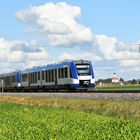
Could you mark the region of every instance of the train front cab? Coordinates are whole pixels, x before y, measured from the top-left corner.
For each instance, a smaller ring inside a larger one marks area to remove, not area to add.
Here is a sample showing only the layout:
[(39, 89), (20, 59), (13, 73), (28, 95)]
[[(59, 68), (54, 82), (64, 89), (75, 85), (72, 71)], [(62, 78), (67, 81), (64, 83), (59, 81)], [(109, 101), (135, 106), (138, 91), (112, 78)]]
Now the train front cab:
[(94, 73), (92, 65), (90, 61), (86, 61), (82, 60), (80, 61), (72, 62), (70, 67), (71, 69), (73, 80), (73, 85), (72, 83), (71, 87), (76, 88), (84, 88), (95, 87), (96, 83), (95, 85)]

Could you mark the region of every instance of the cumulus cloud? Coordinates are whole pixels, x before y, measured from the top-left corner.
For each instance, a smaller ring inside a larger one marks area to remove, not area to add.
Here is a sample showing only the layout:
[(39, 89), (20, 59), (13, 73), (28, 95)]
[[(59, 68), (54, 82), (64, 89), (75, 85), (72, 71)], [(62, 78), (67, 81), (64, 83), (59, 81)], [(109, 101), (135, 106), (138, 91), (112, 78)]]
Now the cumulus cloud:
[[(117, 40), (117, 38), (113, 37), (109, 37), (105, 35), (97, 35), (92, 33), (91, 29), (77, 22), (81, 14), (81, 10), (80, 7), (76, 6), (70, 5), (64, 2), (62, 2), (54, 3), (50, 2), (43, 5), (37, 6), (32, 6), (24, 10), (21, 10), (16, 13), (16, 17), (19, 19), (28, 23), (36, 24), (38, 28), (33, 29), (29, 29), (29, 32), (36, 33), (44, 36), (46, 40), (50, 43), (48, 45), (52, 46), (75, 47), (80, 47), (84, 49), (88, 48), (88, 51), (92, 49), (92, 50), (96, 50), (96, 55), (99, 55), (105, 59), (110, 60), (114, 60), (114, 59), (118, 60), (123, 59), (138, 59), (139, 55), (136, 51), (136, 49), (137, 45), (131, 44), (126, 44), (122, 42)], [(87, 46), (89, 47), (84, 47)], [(90, 47), (92, 46), (93, 48)]]
[(61, 56), (59, 56), (58, 60), (61, 61), (65, 59), (67, 59), (72, 60), (70, 59), (74, 60), (85, 59), (85, 60), (89, 58), (90, 58), (91, 61), (97, 60), (95, 61), (99, 60), (98, 61), (102, 59), (102, 58), (93, 53), (88, 52), (90, 53), (83, 52), (82, 56), (79, 52), (79, 54), (75, 53), (76, 54), (71, 54), (64, 52), (66, 53), (61, 54)]
[(91, 44), (95, 38), (91, 30), (87, 27), (78, 23), (78, 19), (81, 14), (81, 10), (80, 7), (76, 6), (69, 5), (64, 2), (59, 2), (55, 4), (56, 3), (49, 2), (49, 3), (39, 6), (32, 6), (27, 9), (23, 10), (20, 11), (16, 13), (16, 17), (19, 19), (28, 23), (32, 23), (38, 25), (38, 29), (29, 29), (28, 32), (35, 33), (39, 34), (43, 36), (49, 41), (49, 45), (54, 46), (67, 46), (71, 47), (78, 46), (84, 46), (90, 43)]
[(45, 65), (40, 62), (39, 61), (46, 62), (48, 61), (46, 60), (50, 57), (47, 51), (42, 47), (35, 41), (28, 42), (24, 41), (15, 40), (11, 41), (5, 40), (4, 38), (0, 38), (0, 63), (2, 67), (1, 70), (6, 68), (11, 67), (11, 69), (18, 69), (18, 67), (22, 68), (26, 66), (32, 61), (32, 65), (29, 66), (32, 66), (38, 64), (38, 61), (39, 63), (41, 65)]
[(120, 60), (119, 63), (121, 66), (139, 66), (139, 72), (140, 70), (140, 60), (136, 59), (129, 59), (127, 60)]
[[(120, 73), (125, 73), (126, 75), (130, 75), (130, 72), (137, 72), (137, 74), (139, 73), (140, 69), (140, 54), (138, 48), (139, 41), (131, 44), (127, 44), (117, 40), (118, 39), (114, 37), (110, 37), (103, 35), (96, 35), (96, 38), (99, 45), (98, 46), (100, 53), (101, 51), (102, 60), (106, 60), (103, 62), (103, 66), (96, 69), (100, 69), (101, 72), (103, 70), (105, 74), (108, 70), (109, 71), (113, 73), (114, 71)], [(104, 71), (104, 66), (105, 68), (106, 61), (110, 61), (113, 62), (108, 68), (110, 67), (111, 68), (106, 71)]]
[(132, 44), (124, 44), (124, 43), (119, 41), (114, 37), (108, 37), (104, 35), (96, 35), (96, 38), (99, 45), (99, 49), (105, 59), (110, 60), (117, 60), (132, 59), (139, 59), (140, 56), (138, 50), (138, 45), (136, 43)]

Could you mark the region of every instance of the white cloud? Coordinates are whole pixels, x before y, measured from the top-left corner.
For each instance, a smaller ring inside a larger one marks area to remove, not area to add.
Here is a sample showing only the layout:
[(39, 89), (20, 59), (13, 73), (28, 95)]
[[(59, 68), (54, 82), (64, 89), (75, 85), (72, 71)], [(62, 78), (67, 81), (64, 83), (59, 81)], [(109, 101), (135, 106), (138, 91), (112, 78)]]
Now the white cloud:
[(67, 61), (67, 59), (70, 60), (77, 60), (81, 59), (95, 61), (96, 60), (97, 61), (101, 61), (102, 59), (102, 58), (93, 53), (87, 52), (89, 53), (85, 52), (81, 53), (83, 54), (79, 53), (71, 54), (64, 52), (66, 53), (61, 54), (58, 59), (58, 61), (62, 61), (66, 59)]
[(139, 72), (140, 70), (140, 60), (131, 59), (129, 60), (120, 60), (119, 63), (121, 66), (138, 66), (139, 68)]
[(89, 43), (93, 43), (93, 42), (95, 39), (93, 34), (90, 28), (86, 27), (83, 25), (79, 24), (77, 19), (78, 19), (81, 13), (81, 9), (79, 7), (66, 4), (65, 2), (59, 2), (55, 4), (51, 2), (48, 3), (37, 7), (36, 6), (32, 6), (27, 9), (23, 10), (20, 11), (16, 13), (16, 17), (21, 20), (27, 22), (32, 23), (38, 25), (38, 29), (29, 29), (28, 32), (40, 34), (44, 36), (49, 42), (49, 45), (54, 46), (68, 46), (72, 47), (77, 46), (84, 46)]
[(116, 38), (112, 37), (108, 37), (104, 35), (96, 35), (96, 38), (99, 45), (99, 49), (102, 54), (103, 55), (105, 59), (110, 60), (115, 60), (130, 59), (139, 59), (140, 56), (138, 50), (138, 46), (135, 42), (135, 44), (128, 45), (130, 44), (124, 44), (124, 43), (117, 40)]
[[(15, 69), (22, 68), (26, 66), (31, 62), (32, 62), (32, 64), (31, 66), (39, 64), (42, 65), (40, 64), (44, 65), (46, 62), (47, 64), (47, 59), (50, 57), (46, 50), (40, 46), (39, 45), (36, 41), (33, 41), (29, 42), (16, 40), (10, 41), (3, 39), (5, 38), (0, 38), (0, 59), (1, 71), (5, 70), (6, 69)], [(44, 62), (45, 63), (43, 64), (40, 62)]]
[[(79, 47), (86, 50), (83, 51), (88, 51), (92, 49), (96, 51), (96, 56), (99, 55), (105, 59), (109, 60), (134, 59), (138, 59), (139, 55), (137, 51), (136, 53), (136, 48), (133, 44), (129, 45), (117, 40), (118, 39), (114, 37), (110, 37), (103, 35), (94, 35), (90, 28), (87, 27), (79, 23), (78, 24), (78, 19), (81, 14), (81, 10), (80, 7), (76, 6), (70, 5), (64, 2), (59, 2), (55, 4), (55, 3), (50, 2), (43, 5), (37, 6), (32, 6), (24, 10), (22, 10), (16, 13), (16, 17), (21, 20), (27, 22), (38, 25), (37, 28), (33, 29), (29, 29), (29, 32), (36, 33), (44, 36), (47, 41), (49, 42), (49, 46), (73, 47)], [(90, 47), (94, 46), (94, 48)]]

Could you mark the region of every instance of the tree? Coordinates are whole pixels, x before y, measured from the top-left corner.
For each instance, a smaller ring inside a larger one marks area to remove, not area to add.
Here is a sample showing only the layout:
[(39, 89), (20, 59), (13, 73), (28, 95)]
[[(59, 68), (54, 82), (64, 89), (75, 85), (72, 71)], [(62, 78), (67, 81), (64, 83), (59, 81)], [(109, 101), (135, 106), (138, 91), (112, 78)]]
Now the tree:
[(133, 79), (131, 82), (131, 84), (137, 84), (137, 80)]
[(122, 78), (120, 78), (120, 82), (124, 82), (124, 79)]

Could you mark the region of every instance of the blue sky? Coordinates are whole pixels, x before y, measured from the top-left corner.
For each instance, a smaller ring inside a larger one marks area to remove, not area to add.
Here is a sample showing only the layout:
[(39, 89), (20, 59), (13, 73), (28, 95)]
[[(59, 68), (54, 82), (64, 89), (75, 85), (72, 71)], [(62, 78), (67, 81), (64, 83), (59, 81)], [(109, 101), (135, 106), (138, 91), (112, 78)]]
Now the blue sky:
[[(136, 0), (131, 1), (123, 0), (111, 1), (113, 0), (103, 0), (105, 1), (97, 0), (88, 0), (84, 1), (78, 0), (67, 0), (63, 1), (67, 5), (79, 7), (81, 11), (79, 15), (76, 15), (76, 19), (74, 19), (81, 28), (76, 29), (80, 31), (88, 28), (91, 31), (87, 31), (88, 35), (92, 33), (91, 37), (96, 38), (90, 41), (90, 37), (84, 40), (80, 38), (77, 38), (78, 43), (76, 42), (67, 42), (67, 44), (58, 44), (64, 46), (60, 48), (57, 43), (57, 45), (52, 44), (52, 38), (50, 41), (50, 36), (45, 38), (45, 34), (48, 34), (48, 32), (43, 33), (43, 38), (40, 34), (32, 33), (27, 33), (27, 30), (33, 27), (35, 31), (35, 29), (39, 29), (38, 27), (44, 28), (45, 27), (44, 23), (34, 25), (34, 23), (27, 23), (26, 16), (23, 12), (19, 14), (20, 16), (16, 16), (19, 11), (26, 11), (30, 7), (38, 7), (45, 4), (51, 2), (57, 5), (57, 3), (62, 1), (54, 0), (50, 1), (44, 0), (32, 0), (28, 1), (28, 0), (21, 1), (17, 0), (11, 1), (0, 1), (0, 16), (1, 20), (0, 25), (0, 38), (4, 38), (5, 42), (7, 41), (11, 45), (13, 41), (18, 40), (19, 42), (14, 44), (26, 44), (29, 48), (29, 46), (33, 40), (41, 46), (48, 46), (43, 48), (43, 51), (45, 48), (45, 55), (47, 55), (56, 59), (59, 57), (62, 59), (61, 55), (71, 57), (67, 55), (72, 55), (72, 58), (80, 58), (79, 54), (74, 52), (80, 51), (78, 52), (83, 53), (86, 48), (86, 54), (85, 55), (92, 51), (93, 48), (93, 57), (92, 59), (94, 64), (97, 78), (104, 78), (112, 76), (112, 73), (115, 72), (121, 77), (126, 78), (124, 79), (140, 78), (140, 68), (139, 63), (140, 58), (136, 53), (137, 45), (140, 40), (140, 11), (139, 4), (140, 6), (140, 1)], [(2, 64), (7, 70), (10, 66), (10, 69), (18, 68), (11, 65), (19, 63), (19, 68), (25, 68), (24, 67), (25, 61), (21, 59), (18, 62), (7, 60), (7, 64), (3, 63)], [(107, 43), (111, 40), (115, 44), (115, 48), (111, 43), (110, 48), (112, 47), (112, 49), (109, 49)], [(119, 51), (120, 54), (114, 60), (112, 54), (117, 54), (115, 53)], [(127, 57), (128, 58), (122, 58), (122, 49)], [(97, 44), (100, 44), (99, 49), (95, 47), (96, 46), (95, 39), (97, 39)], [(111, 50), (109, 54), (103, 52)], [(129, 57), (129, 55), (136, 56), (133, 58)], [(90, 45), (94, 47), (92, 48), (86, 46)], [(16, 52), (21, 56), (21, 52)], [(24, 18), (20, 18), (23, 14)], [(116, 40), (112, 40), (113, 36)], [(107, 42), (105, 46), (103, 42)], [(128, 65), (124, 65), (126, 61)], [(125, 69), (129, 69), (129, 71), (125, 71)], [(0, 46), (4, 45), (1, 42)], [(135, 52), (135, 53), (130, 54), (130, 52)], [(27, 60), (30, 61), (30, 56)], [(39, 13), (36, 15), (40, 17)], [(44, 63), (48, 61), (43, 60)], [(11, 55), (12, 59), (17, 59), (12, 57)], [(2, 73), (5, 70), (1, 70)], [(90, 53), (89, 56), (92, 57)], [(82, 48), (83, 45), (85, 48)], [(31, 17), (34, 15), (30, 15)], [(123, 45), (121, 44), (123, 41)], [(5, 50), (7, 46), (6, 44)], [(96, 55), (98, 57), (94, 57)], [(99, 60), (98, 58), (102, 58)], [(30, 66), (29, 64), (26, 66)], [(118, 72), (116, 71), (121, 70)], [(56, 13), (57, 16), (57, 10)], [(47, 12), (46, 15), (47, 18)], [(32, 63), (35, 64), (35, 62)]]
[[(67, 3), (81, 7), (82, 13), (82, 15), (79, 20), (83, 23), (91, 28), (94, 33), (99, 34), (105, 34), (110, 36), (114, 36), (123, 41), (128, 42), (133, 42), (139, 40), (140, 34), (140, 27), (139, 29), (140, 21), (140, 8), (139, 10), (140, 1), (138, 0), (129, 1), (125, 0), (116, 0), (118, 1), (106, 0), (103, 1), (99, 0), (88, 0), (84, 1), (78, 0), (66, 0)], [(1, 1), (0, 4), (0, 10), (1, 24), (0, 28), (1, 32), (1, 36), (11, 39), (17, 38), (22, 39), (28, 39), (27, 34), (24, 34), (24, 28), (27, 26), (23, 23), (22, 23), (15, 18), (15, 14), (18, 10), (26, 8), (30, 6), (31, 5), (35, 5), (35, 6), (50, 2), (46, 0), (40, 0), (36, 1), (32, 0), (28, 1), (28, 0), (21, 1), (17, 0), (12, 0), (14, 1)], [(60, 1), (54, 0), (51, 1), (52, 2), (58, 2)], [(16, 28), (17, 30), (14, 29)]]

